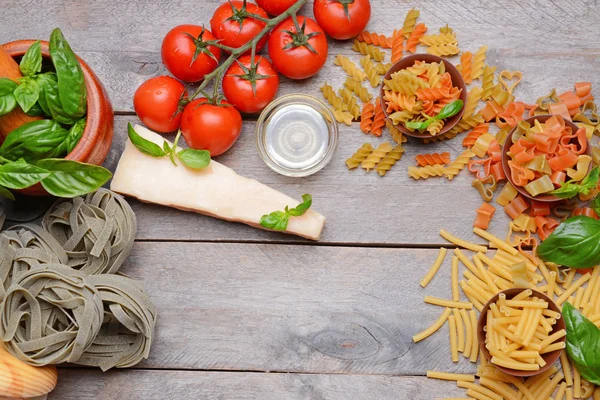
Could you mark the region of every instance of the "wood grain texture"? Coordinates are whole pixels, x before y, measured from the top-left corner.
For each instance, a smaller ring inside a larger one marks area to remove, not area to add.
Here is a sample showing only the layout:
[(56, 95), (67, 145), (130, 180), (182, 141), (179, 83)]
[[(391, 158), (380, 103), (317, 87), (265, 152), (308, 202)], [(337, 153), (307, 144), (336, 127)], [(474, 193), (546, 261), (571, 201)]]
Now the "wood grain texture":
[[(488, 44), (490, 65), (497, 65), (499, 69), (521, 69), (526, 77), (516, 94), (524, 100), (532, 101), (556, 86), (563, 90), (570, 89), (575, 80), (592, 80), (600, 64), (599, 52), (592, 27), (600, 25), (600, 14), (593, 11), (597, 4), (596, 0), (545, 1), (547, 2), (503, 0), (489, 3), (471, 0), (443, 4), (435, 0), (407, 1), (373, 1), (374, 7), (368, 29), (386, 34), (399, 27), (407, 11), (414, 6), (421, 10), (421, 20), (432, 30), (449, 23), (457, 33), (461, 49), (474, 51), (481, 45)], [(52, 29), (57, 26), (61, 28), (75, 50), (96, 72), (107, 88), (116, 111), (132, 111), (132, 97), (136, 88), (149, 77), (167, 73), (159, 58), (162, 38), (175, 25), (186, 23), (204, 24), (208, 26), (213, 11), (221, 1), (217, 0), (202, 1), (202, 7), (191, 1), (131, 1), (97, 0), (29, 1), (26, 8), (18, 0), (4, 0), (0, 7), (6, 21), (27, 21), (27, 23), (3, 24), (0, 28), (0, 42), (29, 38), (48, 38)], [(351, 42), (330, 41), (329, 59), (324, 69), (315, 77), (304, 81), (292, 82), (283, 78), (280, 93), (300, 92), (316, 94), (325, 80), (331, 81), (334, 87), (340, 86), (344, 78), (343, 73), (332, 62), (337, 53), (352, 55), (356, 62), (359, 57), (350, 50)], [(313, 15), (310, 3), (302, 12), (308, 15)]]
[(451, 364), (447, 326), (426, 341), (413, 344), (412, 336), (433, 322), (443, 310), (439, 307), (423, 304), (425, 294), (451, 299), (450, 280), (450, 256), (426, 290), (419, 286), (419, 281), (437, 256), (437, 250), (362, 248), (260, 244), (166, 243), (137, 243), (122, 272), (143, 281), (146, 291), (157, 306), (158, 321), (150, 358), (138, 366), (145, 368), (375, 374), (400, 375), (424, 375), (427, 369), (457, 372), (472, 372), (475, 367), (464, 358), (456, 365)]
[[(339, 145), (329, 165), (315, 175), (305, 178), (288, 178), (273, 172), (259, 157), (255, 142), (254, 122), (246, 120), (240, 138), (231, 151), (216, 159), (244, 176), (257, 179), (299, 200), (302, 193), (311, 193), (313, 197), (313, 208), (327, 218), (320, 243), (374, 244), (381, 245), (434, 245), (446, 243), (437, 233), (444, 228), (464, 238), (481, 242), (471, 231), (476, 209), (483, 203), (477, 192), (471, 187), (472, 175), (465, 170), (451, 182), (441, 178), (416, 181), (407, 176), (407, 167), (415, 164), (414, 156), (421, 152), (450, 152), (453, 158), (463, 150), (459, 140), (425, 145), (413, 139), (407, 146), (405, 156), (382, 178), (374, 171), (367, 173), (361, 169), (348, 171), (344, 162), (363, 142), (370, 142), (375, 146), (391, 138), (387, 133), (380, 138), (364, 135), (355, 127), (341, 127)], [(138, 239), (145, 240), (259, 241), (293, 242), (306, 241), (289, 235), (264, 231), (238, 224), (155, 205), (145, 204), (129, 199), (138, 217)], [(126, 123), (136, 123), (136, 117), (121, 116), (116, 118), (114, 141), (105, 166), (114, 171), (126, 139)], [(509, 220), (500, 206), (489, 231), (505, 237)]]
[(59, 369), (59, 386), (48, 396), (48, 400), (112, 400), (116, 398), (131, 400), (181, 400), (185, 399), (222, 400), (232, 399), (241, 400), (259, 399), (264, 400), (290, 399), (331, 400), (367, 399), (390, 400), (395, 399), (427, 400), (464, 394), (464, 390), (449, 382), (429, 380), (423, 377), (346, 375), (261, 373), (176, 371), (123, 370), (104, 373), (95, 370), (79, 369)]

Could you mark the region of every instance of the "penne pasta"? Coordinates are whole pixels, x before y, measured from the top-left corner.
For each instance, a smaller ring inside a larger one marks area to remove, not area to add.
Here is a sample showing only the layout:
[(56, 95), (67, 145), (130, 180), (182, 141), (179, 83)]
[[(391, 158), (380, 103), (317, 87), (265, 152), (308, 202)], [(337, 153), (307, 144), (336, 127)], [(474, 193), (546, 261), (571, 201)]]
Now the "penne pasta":
[(474, 382), (475, 380), (475, 376), (471, 374), (461, 374), (442, 372), (428, 370), (426, 374), (428, 378), (436, 379), (453, 381), (457, 381)]
[(425, 303), (446, 307), (453, 308), (462, 308), (470, 310), (473, 308), (473, 304), (469, 302), (452, 301), (431, 296), (426, 296), (424, 299)]
[(457, 363), (459, 359), (458, 356), (458, 344), (456, 326), (456, 321), (454, 315), (450, 315), (448, 318), (449, 330), (450, 345), (451, 353), (451, 358), (454, 363)]
[(457, 256), (452, 256), (451, 273), (451, 279), (452, 301), (460, 301), (459, 284), (459, 261)]
[(440, 317), (430, 326), (423, 331), (413, 336), (413, 342), (418, 342), (428, 337), (434, 333), (441, 328), (441, 327), (445, 322), (451, 313), (451, 308), (446, 308)]
[(442, 229), (440, 232), (440, 236), (452, 243), (456, 245), (476, 252), (480, 252), (484, 253), (487, 251), (487, 247), (475, 244), (459, 238)]

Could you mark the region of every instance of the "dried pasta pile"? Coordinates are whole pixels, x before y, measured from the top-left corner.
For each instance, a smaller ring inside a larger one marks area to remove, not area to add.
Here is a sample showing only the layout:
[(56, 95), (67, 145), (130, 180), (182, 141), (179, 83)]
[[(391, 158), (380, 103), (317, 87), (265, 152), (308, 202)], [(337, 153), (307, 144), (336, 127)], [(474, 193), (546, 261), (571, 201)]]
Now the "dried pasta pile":
[[(474, 232), (490, 243), (490, 247), (498, 249), (492, 252), (487, 247), (465, 241), (444, 230), (440, 231), (441, 236), (458, 247), (453, 250), (451, 266), (451, 299), (426, 296), (424, 302), (444, 308), (440, 317), (428, 327), (414, 336), (413, 341), (418, 342), (431, 336), (447, 322), (449, 329), (449, 347), (451, 360), (456, 363), (460, 360), (459, 353), (474, 363), (479, 363), (475, 374), (459, 374), (436, 371), (427, 371), (428, 378), (456, 381), (458, 387), (466, 389), (466, 396), (477, 399), (524, 399), (535, 400), (552, 398), (556, 400), (579, 398), (585, 399), (600, 395), (600, 389), (582, 378), (569, 360), (565, 351), (560, 354), (561, 370), (554, 366), (539, 375), (524, 379), (505, 374), (480, 355), (476, 334), (477, 314), (493, 296), (503, 290), (516, 287), (530, 288), (544, 293), (559, 306), (568, 301), (600, 328), (600, 267), (593, 268), (590, 272), (580, 273), (575, 269), (564, 269), (551, 264), (546, 264), (531, 252), (523, 250), (481, 229), (474, 228)], [(494, 339), (488, 338), (487, 348), (508, 350), (495, 353), (504, 358), (500, 362), (514, 367), (511, 360), (523, 360), (522, 356), (536, 356), (532, 354), (507, 354), (518, 350), (510, 339), (515, 339), (522, 343), (523, 334), (512, 332), (518, 329), (525, 330), (525, 324), (520, 328), (522, 318), (507, 320), (508, 316), (497, 310), (499, 314), (492, 313), (491, 317), (503, 318), (500, 324), (490, 324), (487, 330), (493, 332)], [(529, 341), (534, 347), (554, 350), (562, 348), (564, 343), (556, 342), (565, 332), (543, 337), (535, 334)], [(426, 288), (443, 264), (449, 250), (442, 247), (435, 261), (421, 282), (421, 286)], [(526, 290), (522, 297), (508, 304), (516, 315), (529, 294)], [(506, 328), (506, 321), (512, 321), (514, 327)], [(546, 311), (548, 319), (558, 317)], [(461, 264), (465, 267), (461, 279), (460, 270)], [(467, 250), (473, 252), (470, 257)]]

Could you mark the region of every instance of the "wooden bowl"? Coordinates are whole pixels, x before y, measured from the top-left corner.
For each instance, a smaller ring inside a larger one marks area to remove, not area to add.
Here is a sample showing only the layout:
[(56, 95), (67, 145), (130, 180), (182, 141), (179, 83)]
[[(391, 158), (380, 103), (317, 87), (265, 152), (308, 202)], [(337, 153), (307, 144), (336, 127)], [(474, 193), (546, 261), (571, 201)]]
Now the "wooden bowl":
[[(83, 136), (72, 152), (67, 155), (65, 159), (100, 165), (104, 162), (111, 145), (114, 131), (114, 116), (112, 106), (104, 87), (92, 70), (82, 59), (78, 57), (83, 70), (87, 91), (87, 121)], [(4, 50), (14, 58), (21, 58), (35, 40), (20, 40), (4, 44)], [(23, 194), (37, 196), (45, 196), (49, 195), (40, 184), (18, 191)], [(48, 41), (41, 41), (42, 54), (45, 62), (50, 62), (49, 45)]]
[[(484, 328), (487, 322), (487, 312), (491, 304), (498, 301), (500, 293), (504, 293), (507, 299), (511, 299), (526, 289), (522, 288), (512, 288), (500, 292), (491, 298), (482, 309), (478, 322), (477, 328), (480, 351), (490, 363), (492, 357), (485, 345), (486, 334)], [(519, 377), (525, 377), (534, 376), (542, 373), (551, 367), (559, 358), (562, 350), (556, 350), (542, 355), (546, 365), (535, 371), (524, 371), (507, 368), (493, 364), (498, 369), (508, 374)], [(546, 295), (536, 290), (532, 290), (532, 296), (536, 297), (548, 302), (550, 310), (561, 314), (561, 318), (558, 319), (552, 330), (549, 334), (553, 334), (562, 329), (567, 329), (561, 313), (561, 309)], [(556, 342), (566, 342), (566, 336)]]
[[(395, 63), (388, 71), (383, 78), (384, 81), (390, 79), (392, 74), (396, 72), (410, 67), (414, 65), (416, 61), (423, 61), (428, 63), (437, 62), (435, 63), (444, 62), (446, 70), (450, 75), (453, 85), (461, 90), (460, 98), (466, 105), (467, 95), (467, 87), (461, 75), (454, 65), (448, 61), (440, 57), (429, 54), (416, 54), (406, 57)], [(446, 119), (445, 123), (442, 129), (436, 136), (442, 136), (455, 126), (459, 122), (463, 115), (464, 111), (464, 106), (458, 113), (450, 118)], [(411, 132), (402, 123), (395, 126), (407, 136), (423, 139), (432, 138), (432, 135), (427, 132), (422, 133), (417, 131)], [(380, 99), (385, 116), (388, 121), (393, 124), (387, 113), (384, 98), (384, 84), (383, 81), (380, 90)]]
[[(516, 126), (511, 131), (507, 137), (505, 144), (502, 147), (502, 166), (508, 180), (515, 189), (524, 197), (530, 200), (541, 202), (552, 203), (565, 200), (553, 195), (539, 195), (535, 197), (531, 196), (524, 188), (515, 184), (512, 177), (508, 163), (510, 160), (508, 153), (512, 143), (512, 138), (517, 128)], [(524, 120), (532, 125), (536, 119), (542, 124), (554, 115), (538, 115)], [(580, 128), (569, 120), (565, 120), (565, 125), (570, 128), (575, 132)], [(588, 140), (585, 154), (592, 156), (592, 150)], [(592, 162), (589, 167), (588, 172), (593, 167)]]

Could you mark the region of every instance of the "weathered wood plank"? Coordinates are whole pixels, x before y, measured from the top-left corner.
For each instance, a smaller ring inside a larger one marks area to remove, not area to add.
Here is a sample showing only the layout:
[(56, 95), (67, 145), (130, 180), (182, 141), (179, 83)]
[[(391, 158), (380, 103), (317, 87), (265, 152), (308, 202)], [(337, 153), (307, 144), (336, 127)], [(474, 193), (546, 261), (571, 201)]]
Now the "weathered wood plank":
[(117, 398), (131, 400), (220, 399), (259, 399), (263, 400), (298, 399), (340, 400), (351, 399), (376, 399), (380, 400), (393, 399), (429, 400), (436, 398), (464, 395), (464, 390), (449, 382), (429, 380), (423, 377), (350, 375), (258, 373), (181, 371), (116, 370), (105, 373), (96, 370), (82, 369), (60, 369), (58, 387), (48, 396), (48, 400), (111, 400)]
[(143, 368), (264, 371), (406, 375), (424, 375), (427, 369), (467, 372), (475, 370), (473, 365), (461, 357), (460, 364), (451, 364), (447, 326), (426, 341), (413, 344), (412, 336), (433, 322), (443, 310), (439, 307), (425, 305), (422, 298), (428, 294), (450, 299), (450, 257), (426, 290), (417, 284), (437, 256), (437, 250), (298, 246), (263, 244), (166, 243), (137, 243), (122, 272), (143, 281), (147, 292), (157, 306), (158, 320), (155, 340), (148, 360), (139, 365)]
[[(451, 182), (443, 178), (415, 181), (407, 176), (407, 167), (414, 164), (414, 156), (420, 152), (449, 151), (453, 158), (463, 150), (458, 139), (449, 142), (426, 145), (413, 140), (408, 144), (403, 158), (383, 179), (374, 171), (367, 173), (363, 170), (348, 171), (344, 162), (363, 142), (370, 142), (375, 146), (385, 140), (392, 140), (387, 134), (381, 138), (364, 135), (354, 127), (341, 127), (339, 146), (330, 164), (317, 174), (306, 178), (290, 178), (279, 175), (268, 168), (261, 160), (256, 149), (254, 131), (254, 122), (246, 120), (241, 137), (232, 150), (217, 159), (241, 174), (258, 180), (299, 199), (302, 193), (312, 193), (314, 209), (326, 216), (327, 220), (321, 242), (326, 243), (343, 243), (431, 245), (445, 242), (438, 234), (440, 228), (445, 228), (467, 239), (478, 240), (471, 231), (476, 209), (483, 203), (477, 192), (471, 188), (472, 175), (465, 170)], [(143, 204), (131, 198), (131, 203), (138, 216), (138, 239), (163, 240), (246, 241), (303, 241), (290, 235), (268, 232), (238, 224), (155, 205)], [(116, 117), (115, 137), (106, 165), (113, 172), (126, 140), (126, 123), (135, 122), (136, 117)], [(502, 236), (506, 235), (509, 220), (499, 206), (489, 231)]]
[[(593, 80), (594, 72), (600, 67), (593, 26), (600, 24), (600, 15), (592, 10), (597, 4), (592, 0), (574, 0), (566, 2), (519, 2), (504, 0), (491, 3), (472, 0), (445, 4), (435, 0), (421, 1), (387, 1), (376, 1), (368, 29), (388, 34), (402, 23), (405, 14), (412, 6), (421, 9), (421, 19), (433, 30), (448, 23), (454, 28), (459, 37), (461, 48), (474, 51), (483, 44), (489, 45), (489, 62), (501, 69), (518, 69), (524, 71), (525, 79), (517, 93), (523, 100), (532, 101), (556, 86), (564, 90), (571, 88), (574, 81), (581, 80)], [(213, 11), (221, 1), (217, 0), (204, 1), (200, 8), (194, 2), (184, 1), (173, 2), (164, 0), (152, 2), (132, 1), (125, 4), (111, 0), (93, 1), (30, 1), (25, 8), (18, 0), (4, 0), (0, 6), (5, 21), (27, 21), (27, 23), (3, 24), (0, 28), (0, 42), (26, 38), (47, 38), (54, 26), (60, 26), (76, 51), (92, 66), (106, 86), (117, 111), (132, 111), (132, 97), (136, 88), (149, 77), (166, 73), (160, 58), (161, 39), (175, 25), (185, 23), (208, 24)], [(315, 78), (298, 82), (282, 81), (280, 93), (299, 92), (317, 94), (320, 86), (327, 80), (340, 87), (345, 75), (331, 63), (337, 53), (354, 54), (350, 49), (352, 43), (330, 41), (330, 53), (327, 65)], [(312, 16), (310, 3), (303, 12)]]

